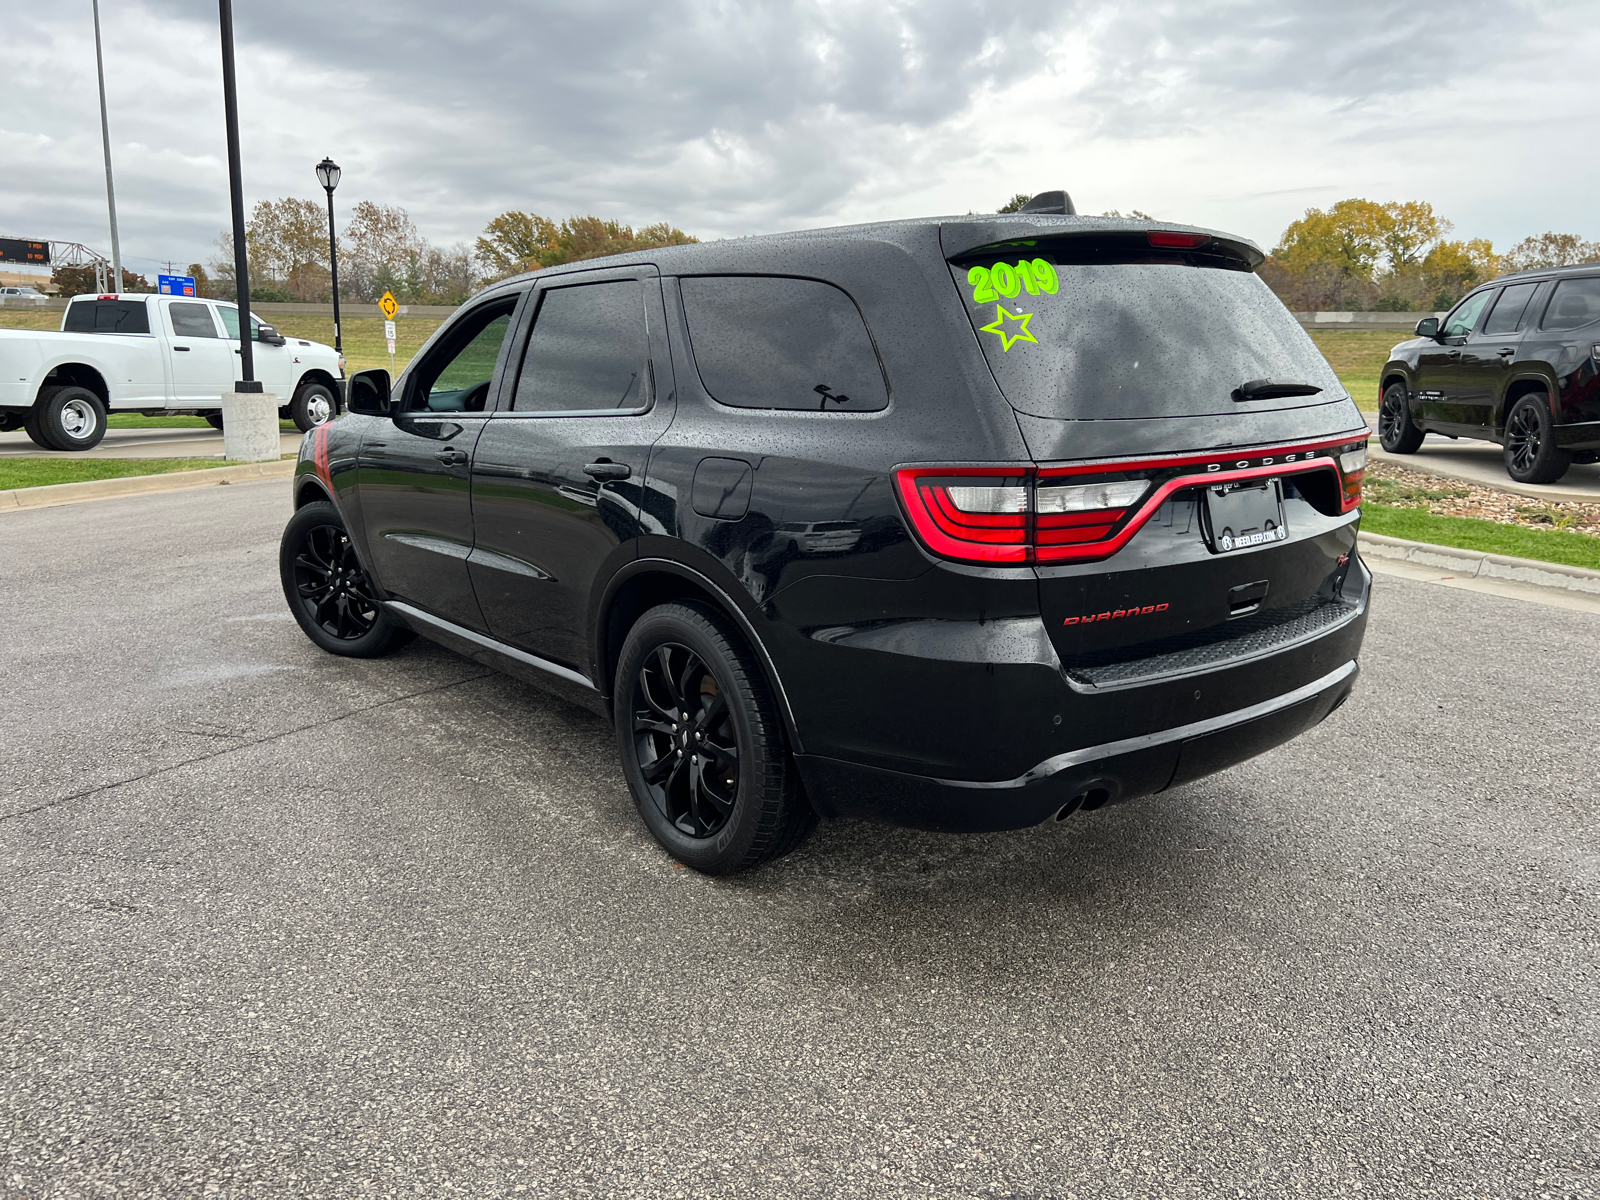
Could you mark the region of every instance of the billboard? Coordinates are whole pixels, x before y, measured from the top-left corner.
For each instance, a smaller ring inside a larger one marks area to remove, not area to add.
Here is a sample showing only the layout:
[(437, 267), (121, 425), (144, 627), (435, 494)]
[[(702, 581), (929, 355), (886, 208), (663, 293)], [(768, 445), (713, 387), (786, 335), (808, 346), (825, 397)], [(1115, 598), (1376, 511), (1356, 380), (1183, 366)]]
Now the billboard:
[(0, 262), (25, 264), (37, 266), (49, 266), (51, 261), (49, 242), (10, 238), (0, 238)]
[(196, 293), (196, 283), (194, 277), (158, 274), (158, 293), (165, 295), (176, 295), (193, 297)]

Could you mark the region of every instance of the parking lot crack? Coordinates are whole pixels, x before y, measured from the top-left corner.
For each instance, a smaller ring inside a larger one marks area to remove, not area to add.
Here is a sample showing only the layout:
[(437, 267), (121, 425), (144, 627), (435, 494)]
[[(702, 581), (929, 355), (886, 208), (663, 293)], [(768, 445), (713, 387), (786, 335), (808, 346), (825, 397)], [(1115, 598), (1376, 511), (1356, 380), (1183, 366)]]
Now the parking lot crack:
[(453, 682), (404, 694), (368, 705), (328, 718), (310, 722), (258, 738), (238, 742), (210, 753), (193, 756), (184, 760), (57, 798), (26, 809), (0, 814), (0, 821), (22, 818), (75, 801), (84, 799), (134, 783), (153, 778), (257, 746), (263, 745), (311, 730), (336, 724), (351, 718), (418, 698), (452, 689), (490, 676), (494, 672), (486, 671)]

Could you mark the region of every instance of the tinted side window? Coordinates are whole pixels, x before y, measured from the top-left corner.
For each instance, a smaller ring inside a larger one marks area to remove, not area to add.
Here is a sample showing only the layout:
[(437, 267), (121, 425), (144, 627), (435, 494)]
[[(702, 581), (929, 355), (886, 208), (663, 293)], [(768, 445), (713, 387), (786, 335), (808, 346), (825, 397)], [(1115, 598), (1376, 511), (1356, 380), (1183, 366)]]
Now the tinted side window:
[(174, 303), (168, 307), (174, 336), (206, 338), (217, 338), (218, 335), (208, 306), (203, 304)]
[(579, 412), (640, 409), (646, 402), (645, 381), (649, 358), (642, 283), (636, 279), (547, 289), (543, 294), (523, 360), (512, 407), (515, 412)]
[(418, 368), (414, 383), (409, 389), (412, 411), (449, 412), (481, 412), (485, 408), (498, 357), (510, 325), (515, 299), (511, 298), (501, 302), (488, 304), (465, 316), (450, 330), (446, 339), (432, 349)]
[(1506, 287), (1501, 293), (1484, 326), (1484, 334), (1506, 334), (1514, 332), (1518, 329), (1524, 309), (1539, 285), (1535, 282)]
[(1560, 330), (1573, 329), (1600, 319), (1600, 276), (1560, 280), (1546, 311), (1541, 328), (1547, 330)]
[(74, 301), (68, 308), (63, 328), (67, 332), (93, 333), (149, 334), (150, 330), (147, 305), (142, 301), (117, 300), (113, 301)]
[(1494, 294), (1492, 291), (1483, 291), (1470, 297), (1455, 309), (1446, 319), (1441, 335), (1447, 337), (1464, 337), (1469, 335), (1475, 327), (1485, 305)]
[(720, 403), (737, 407), (821, 411), (878, 411), (888, 406), (887, 388), (868, 330), (853, 301), (839, 288), (820, 282), (785, 277), (716, 276), (683, 278), (680, 283), (694, 360), (707, 392)]

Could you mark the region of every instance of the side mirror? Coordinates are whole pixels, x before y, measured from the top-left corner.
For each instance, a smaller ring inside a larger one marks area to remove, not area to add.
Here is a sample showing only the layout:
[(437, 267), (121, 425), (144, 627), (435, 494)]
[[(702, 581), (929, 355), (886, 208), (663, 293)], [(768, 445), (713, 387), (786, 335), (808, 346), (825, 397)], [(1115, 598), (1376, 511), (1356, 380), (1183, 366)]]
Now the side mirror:
[(390, 411), (391, 382), (387, 369), (377, 368), (354, 373), (345, 382), (345, 408), (347, 412), (376, 416), (387, 416)]
[(1437, 339), (1439, 336), (1440, 322), (1438, 317), (1427, 317), (1419, 320), (1415, 328), (1416, 336)]
[(286, 338), (278, 332), (273, 325), (262, 323), (257, 328), (257, 341), (278, 346), (286, 345)]

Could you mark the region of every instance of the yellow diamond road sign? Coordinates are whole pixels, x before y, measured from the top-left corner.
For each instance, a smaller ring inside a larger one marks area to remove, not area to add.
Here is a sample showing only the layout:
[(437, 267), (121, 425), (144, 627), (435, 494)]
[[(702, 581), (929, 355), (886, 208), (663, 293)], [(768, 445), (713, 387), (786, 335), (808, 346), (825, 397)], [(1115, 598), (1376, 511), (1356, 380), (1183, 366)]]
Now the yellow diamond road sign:
[(398, 304), (390, 292), (386, 291), (379, 302), (379, 306), (386, 320), (393, 321), (398, 311)]

